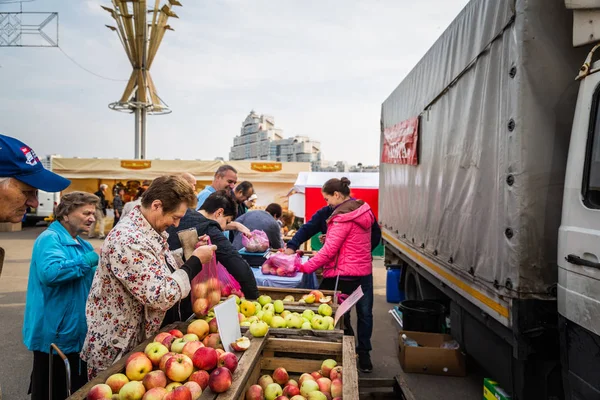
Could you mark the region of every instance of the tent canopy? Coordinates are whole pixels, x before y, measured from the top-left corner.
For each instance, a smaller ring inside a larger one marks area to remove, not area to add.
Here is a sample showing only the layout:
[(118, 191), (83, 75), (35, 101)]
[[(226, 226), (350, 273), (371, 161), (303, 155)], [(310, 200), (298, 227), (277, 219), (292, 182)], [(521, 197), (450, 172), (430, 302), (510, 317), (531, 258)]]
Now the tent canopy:
[(311, 187), (316, 187), (321, 188), (326, 181), (333, 178), (338, 178), (347, 177), (351, 182), (351, 189), (379, 189), (379, 173), (350, 173), (328, 172), (300, 172), (294, 186), (294, 188), (297, 192), (304, 193), (306, 188)]

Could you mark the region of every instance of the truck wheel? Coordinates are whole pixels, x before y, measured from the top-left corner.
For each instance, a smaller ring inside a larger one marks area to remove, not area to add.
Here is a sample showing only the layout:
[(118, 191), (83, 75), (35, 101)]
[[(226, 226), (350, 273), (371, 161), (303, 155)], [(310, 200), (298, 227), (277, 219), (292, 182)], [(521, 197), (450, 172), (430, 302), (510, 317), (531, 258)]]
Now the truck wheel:
[(404, 286), (405, 298), (408, 300), (422, 300), (423, 298), (420, 290), (419, 283), (419, 277), (415, 270), (411, 267), (407, 265), (404, 280)]

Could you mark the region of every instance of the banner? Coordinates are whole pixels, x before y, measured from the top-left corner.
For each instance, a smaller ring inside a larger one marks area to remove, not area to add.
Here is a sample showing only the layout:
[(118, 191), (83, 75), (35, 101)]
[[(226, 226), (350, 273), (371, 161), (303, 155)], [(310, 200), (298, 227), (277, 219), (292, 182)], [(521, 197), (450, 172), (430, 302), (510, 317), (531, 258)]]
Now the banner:
[(384, 129), (383, 142), (383, 148), (381, 158), (381, 163), (396, 164), (418, 165), (418, 147), (419, 116), (401, 122), (388, 128)]

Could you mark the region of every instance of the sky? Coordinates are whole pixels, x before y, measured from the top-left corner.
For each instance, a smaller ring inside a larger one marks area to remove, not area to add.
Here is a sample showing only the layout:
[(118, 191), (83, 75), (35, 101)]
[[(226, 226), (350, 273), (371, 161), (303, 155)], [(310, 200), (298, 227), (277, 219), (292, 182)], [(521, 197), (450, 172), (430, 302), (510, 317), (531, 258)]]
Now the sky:
[[(373, 165), (379, 162), (379, 125), (381, 104), (397, 86), (469, 1), (461, 0), (181, 0), (184, 6), (173, 9), (181, 18), (169, 20), (175, 31), (167, 33), (151, 70), (160, 97), (174, 110), (170, 115), (148, 117), (147, 130), (147, 158), (213, 160), (216, 156), (227, 159), (234, 137), (239, 134), (242, 122), (250, 111), (274, 116), (276, 125), (287, 136), (305, 135), (319, 141), (325, 160)], [(99, 5), (111, 6), (107, 0), (38, 0), (23, 4), (23, 11), (50, 11), (59, 13), (59, 48), (0, 48), (0, 133), (19, 138), (41, 155), (58, 154), (67, 157), (134, 158), (134, 116), (109, 110), (108, 104), (119, 99), (131, 72), (131, 67), (117, 36), (103, 25), (114, 22)], [(0, 11), (18, 11), (18, 4), (4, 4), (0, 1)], [(63, 52), (95, 75), (85, 71), (68, 58)]]

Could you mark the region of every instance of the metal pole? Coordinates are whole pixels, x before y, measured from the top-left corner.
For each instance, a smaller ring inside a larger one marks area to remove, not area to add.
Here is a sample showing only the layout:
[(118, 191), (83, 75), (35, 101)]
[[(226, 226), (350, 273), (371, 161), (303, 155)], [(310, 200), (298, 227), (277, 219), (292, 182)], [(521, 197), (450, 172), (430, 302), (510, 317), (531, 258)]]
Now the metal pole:
[(141, 112), (141, 146), (140, 159), (146, 159), (146, 124), (147, 110), (145, 107), (140, 110)]
[(134, 158), (136, 159), (140, 159), (141, 153), (141, 140), (140, 113), (140, 109), (136, 107), (134, 111), (135, 123), (135, 137), (134, 150), (135, 154)]

